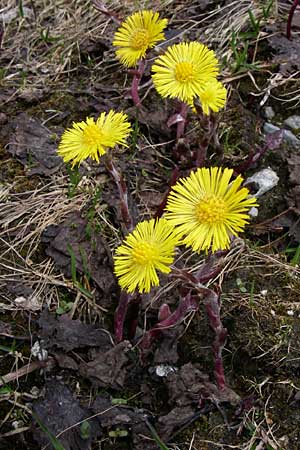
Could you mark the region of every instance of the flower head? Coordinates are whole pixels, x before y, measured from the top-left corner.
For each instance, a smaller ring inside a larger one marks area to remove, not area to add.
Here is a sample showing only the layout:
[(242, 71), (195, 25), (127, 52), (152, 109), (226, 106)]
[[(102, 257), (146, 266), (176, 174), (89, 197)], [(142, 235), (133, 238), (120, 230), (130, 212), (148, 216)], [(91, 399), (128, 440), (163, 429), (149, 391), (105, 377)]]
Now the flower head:
[(240, 187), (243, 180), (241, 176), (230, 182), (233, 173), (233, 169), (213, 167), (214, 168), (199, 168), (196, 172), (192, 172), (189, 177), (183, 179), (174, 186), (168, 198), (166, 219), (175, 227), (180, 237), (184, 237), (183, 243), (197, 251), (203, 250), (208, 251), (211, 247), (213, 252), (217, 250), (229, 248), (231, 235), (236, 235), (243, 230), (249, 218), (248, 211), (251, 207), (257, 205), (255, 198), (250, 198), (248, 189)]
[(96, 121), (92, 118), (88, 117), (85, 121), (73, 123), (72, 128), (67, 129), (63, 134), (58, 149), (58, 153), (63, 159), (66, 162), (72, 161), (73, 166), (90, 157), (98, 162), (100, 157), (106, 153), (107, 148), (112, 148), (117, 144), (126, 146), (126, 139), (131, 130), (131, 126), (127, 119), (127, 114), (115, 112), (112, 110), (108, 113), (102, 112)]
[(199, 97), (204, 114), (209, 115), (211, 110), (214, 112), (218, 112), (222, 108), (223, 108), (226, 102), (227, 91), (226, 90), (222, 83), (215, 79), (213, 79), (204, 84), (202, 91), (199, 93)]
[(127, 236), (124, 241), (117, 249), (114, 258), (115, 266), (114, 270), (119, 282), (120, 286), (128, 292), (134, 292), (137, 288), (139, 292), (149, 292), (152, 286), (159, 286), (159, 280), (157, 271), (164, 273), (170, 273), (170, 266), (174, 260), (175, 247), (179, 241), (175, 234), (172, 226), (164, 219), (152, 220), (140, 222), (132, 233)]
[(158, 42), (165, 39), (163, 31), (168, 22), (167, 19), (160, 19), (158, 13), (150, 10), (142, 10), (144, 11), (137, 12), (127, 18), (122, 24), (115, 34), (113, 44), (115, 46), (120, 48), (116, 50), (117, 57), (121, 60), (122, 64), (128, 67), (134, 67), (139, 60), (145, 56), (147, 50), (154, 47)]
[(152, 68), (153, 73), (152, 78), (155, 86), (159, 94), (163, 97), (177, 98), (186, 103), (192, 104), (194, 97), (199, 96), (206, 82), (216, 77), (218, 73), (218, 62), (213, 51), (208, 49), (205, 45), (195, 41), (196, 42), (181, 43), (173, 45), (167, 49), (166, 53), (156, 59)]

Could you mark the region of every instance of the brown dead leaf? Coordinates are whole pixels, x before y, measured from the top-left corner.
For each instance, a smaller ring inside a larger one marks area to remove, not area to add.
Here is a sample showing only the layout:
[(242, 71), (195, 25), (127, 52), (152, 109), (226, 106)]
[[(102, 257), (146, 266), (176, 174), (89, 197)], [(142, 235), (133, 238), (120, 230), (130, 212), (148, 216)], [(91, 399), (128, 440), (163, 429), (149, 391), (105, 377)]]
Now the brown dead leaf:
[(89, 234), (87, 232), (88, 219), (81, 217), (80, 211), (76, 211), (69, 214), (65, 221), (59, 225), (48, 227), (42, 237), (42, 242), (47, 243), (46, 253), (53, 258), (57, 265), (67, 277), (71, 278), (71, 252), (74, 256), (76, 261), (76, 271), (83, 273), (88, 273), (105, 295), (109, 294), (112, 288), (116, 284), (110, 264), (110, 260), (105, 243), (100, 234), (93, 231)]
[[(80, 425), (74, 426), (76, 423), (81, 422), (91, 415), (88, 410), (80, 406), (79, 402), (73, 395), (67, 386), (57, 380), (53, 380), (46, 383), (44, 398), (35, 402), (33, 409), (34, 413), (48, 430), (55, 436), (61, 434), (58, 438), (65, 450), (87, 450), (91, 449), (91, 444), (93, 439), (101, 435), (101, 429), (99, 424), (94, 418), (86, 421), (89, 432), (84, 432), (84, 426)], [(47, 435), (36, 423), (33, 431), (34, 437), (40, 448), (47, 446), (47, 448), (52, 448)], [(66, 430), (70, 427), (73, 427), (69, 430)]]
[(8, 150), (11, 154), (17, 157), (24, 166), (26, 166), (30, 175), (37, 174), (49, 175), (55, 173), (62, 164), (62, 160), (56, 153), (57, 144), (52, 132), (41, 123), (40, 121), (29, 116), (25, 113), (20, 113), (15, 119), (13, 123), (13, 131), (11, 134)]
[(82, 323), (80, 320), (71, 320), (68, 315), (62, 315), (57, 318), (52, 314), (45, 310), (41, 315), (38, 323), (41, 329), (39, 335), (43, 340), (43, 346), (48, 349), (60, 348), (67, 352), (75, 349), (82, 348), (87, 346), (92, 347), (100, 347), (105, 351), (111, 349), (112, 343), (108, 333), (96, 326)]
[(96, 386), (106, 387), (111, 387), (115, 389), (119, 389), (123, 387), (127, 374), (129, 360), (127, 354), (127, 353), (131, 348), (131, 344), (127, 341), (123, 341), (114, 347), (106, 352), (100, 351), (93, 360), (87, 363), (81, 363), (79, 370), (81, 375), (91, 380)]
[(201, 400), (206, 399), (219, 402), (228, 402), (235, 404), (239, 402), (240, 398), (235, 392), (228, 388), (226, 388), (220, 391), (217, 386), (209, 381), (209, 377), (198, 369), (197, 365), (193, 365), (191, 362), (181, 367), (179, 371), (169, 373), (166, 379), (167, 388), (168, 388), (170, 402), (172, 402), (181, 407), (192, 405), (198, 405)]

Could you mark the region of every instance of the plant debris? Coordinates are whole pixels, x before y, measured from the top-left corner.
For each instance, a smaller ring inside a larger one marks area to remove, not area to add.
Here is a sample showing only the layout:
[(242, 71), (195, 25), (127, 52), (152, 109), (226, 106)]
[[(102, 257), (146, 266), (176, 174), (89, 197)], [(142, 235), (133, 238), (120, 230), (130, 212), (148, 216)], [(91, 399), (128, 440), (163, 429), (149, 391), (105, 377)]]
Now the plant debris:
[[(87, 450), (91, 449), (91, 443), (93, 439), (101, 435), (101, 429), (99, 423), (94, 419), (85, 420), (91, 415), (88, 410), (82, 407), (68, 388), (61, 382), (57, 380), (51, 380), (46, 383), (44, 397), (35, 402), (33, 409), (34, 414), (43, 425), (47, 428), (48, 432), (57, 437), (57, 438), (65, 450)], [(35, 440), (41, 447), (50, 446), (50, 440), (45, 433), (36, 422), (33, 431)]]
[(29, 175), (37, 174), (48, 175), (52, 174), (59, 170), (60, 166), (62, 165), (62, 161), (56, 152), (56, 140), (55, 135), (38, 120), (29, 116), (25, 113), (22, 113), (17, 116), (12, 125), (13, 130), (12, 134), (13, 138), (9, 144), (8, 151), (19, 159), (23, 165), (27, 168)]
[(71, 320), (67, 314), (60, 316), (57, 318), (46, 310), (44, 310), (40, 316), (38, 322), (40, 329), (39, 336), (43, 341), (43, 346), (49, 350), (58, 349), (62, 349), (66, 352), (76, 349), (82, 348), (87, 346), (92, 347), (101, 347), (102, 350), (110, 350), (113, 345), (109, 333), (95, 325), (84, 324), (79, 320)]

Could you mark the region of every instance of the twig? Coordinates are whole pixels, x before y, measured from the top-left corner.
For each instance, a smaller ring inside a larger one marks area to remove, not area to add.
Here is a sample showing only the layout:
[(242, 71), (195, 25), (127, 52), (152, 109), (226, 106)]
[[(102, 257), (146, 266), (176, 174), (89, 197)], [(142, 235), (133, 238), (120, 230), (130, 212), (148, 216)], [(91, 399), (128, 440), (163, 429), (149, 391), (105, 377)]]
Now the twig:
[(44, 368), (51, 369), (55, 367), (56, 363), (54, 359), (55, 358), (51, 358), (51, 357), (44, 361), (34, 361), (22, 367), (14, 372), (11, 372), (1, 377), (0, 382), (0, 386), (2, 386), (6, 384), (30, 373), (38, 369)]
[(120, 25), (122, 21), (114, 11), (108, 10), (104, 4), (98, 0), (92, 0), (92, 2), (94, 6), (98, 11), (107, 16), (111, 18), (113, 21), (119, 25)]

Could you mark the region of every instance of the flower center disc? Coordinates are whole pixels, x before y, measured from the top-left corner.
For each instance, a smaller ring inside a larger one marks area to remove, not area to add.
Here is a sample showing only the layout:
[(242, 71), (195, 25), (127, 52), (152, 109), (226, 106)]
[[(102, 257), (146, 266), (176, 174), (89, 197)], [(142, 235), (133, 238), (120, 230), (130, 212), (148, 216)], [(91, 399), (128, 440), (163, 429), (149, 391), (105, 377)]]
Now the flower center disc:
[(226, 215), (226, 205), (224, 201), (214, 196), (209, 196), (211, 197), (206, 197), (202, 198), (196, 207), (196, 216), (199, 223), (203, 223), (211, 225), (212, 224), (218, 224), (224, 222)]
[(98, 144), (101, 139), (103, 136), (103, 134), (99, 128), (96, 124), (89, 124), (85, 129), (83, 132), (83, 140), (86, 145), (93, 145)]
[(181, 62), (177, 64), (176, 63), (175, 72), (175, 77), (178, 82), (186, 82), (190, 81), (194, 79), (194, 68), (192, 64), (188, 62)]
[(147, 30), (143, 29), (137, 29), (132, 36), (131, 41), (131, 47), (136, 50), (138, 50), (143, 49), (143, 48), (148, 46), (149, 40), (149, 35)]
[(159, 256), (159, 252), (157, 247), (154, 245), (147, 242), (140, 242), (132, 251), (132, 258), (134, 263), (141, 265), (151, 264), (157, 261)]

